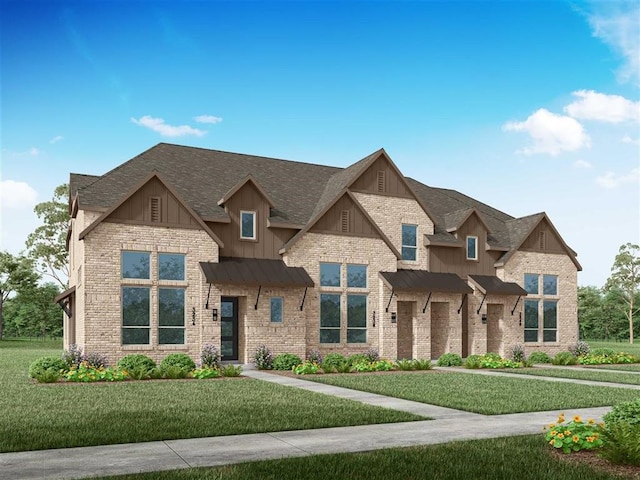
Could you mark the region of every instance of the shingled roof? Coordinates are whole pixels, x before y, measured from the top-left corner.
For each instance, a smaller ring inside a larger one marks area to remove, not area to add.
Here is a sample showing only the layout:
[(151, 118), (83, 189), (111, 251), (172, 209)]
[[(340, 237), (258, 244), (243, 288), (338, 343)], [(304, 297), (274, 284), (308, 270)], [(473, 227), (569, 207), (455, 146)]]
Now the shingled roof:
[[(314, 221), (378, 158), (386, 153), (381, 149), (346, 168), (341, 168), (242, 154), (160, 143), (101, 176), (70, 174), (70, 198), (72, 202), (78, 192), (78, 208), (105, 212), (122, 199), (124, 194), (155, 170), (204, 221), (226, 221), (226, 211), (217, 202), (248, 178), (257, 183), (273, 204), (271, 220), (277, 223), (297, 226), (302, 229)], [(506, 251), (497, 263), (504, 264), (519, 247), (532, 230), (546, 215), (542, 213), (518, 219), (454, 190), (431, 187), (405, 176), (407, 184), (435, 223), (434, 234), (426, 237), (433, 244), (458, 246), (460, 242), (448, 229), (456, 228), (475, 210), (487, 227), (489, 248)], [(567, 247), (569, 253), (576, 264), (575, 253)]]

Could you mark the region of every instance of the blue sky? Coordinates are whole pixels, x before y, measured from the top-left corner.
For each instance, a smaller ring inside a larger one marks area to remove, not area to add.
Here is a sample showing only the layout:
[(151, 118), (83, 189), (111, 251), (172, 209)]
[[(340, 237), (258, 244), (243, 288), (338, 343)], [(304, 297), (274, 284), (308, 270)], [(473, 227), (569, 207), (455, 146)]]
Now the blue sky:
[(1, 134), (1, 248), (18, 253), (28, 233), (38, 225), (32, 206), (51, 197), (55, 186), (68, 181), (69, 172), (102, 174), (159, 142), (166, 142), (345, 167), (383, 146), (404, 174), (433, 186), (453, 188), (517, 217), (546, 211), (566, 242), (577, 251), (584, 271), (579, 274), (579, 284), (603, 285), (620, 244), (640, 241), (640, 2), (484, 1), (343, 2), (101, 1), (85, 2), (0, 0)]

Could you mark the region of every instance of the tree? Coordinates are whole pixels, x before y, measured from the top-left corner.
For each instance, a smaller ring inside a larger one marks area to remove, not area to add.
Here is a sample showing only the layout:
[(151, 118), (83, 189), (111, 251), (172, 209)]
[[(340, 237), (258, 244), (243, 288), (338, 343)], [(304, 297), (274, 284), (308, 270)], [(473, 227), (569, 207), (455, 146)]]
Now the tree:
[(0, 252), (0, 341), (3, 335), (4, 315), (3, 308), (6, 301), (11, 294), (15, 293), (32, 291), (36, 286), (38, 279), (38, 275), (34, 270), (32, 261), (24, 256), (15, 256), (5, 251)]
[(45, 338), (47, 336), (58, 337), (62, 335), (63, 321), (60, 307), (54, 303), (54, 299), (60, 292), (59, 286), (52, 282), (41, 285), (27, 291), (22, 291), (8, 300), (4, 310), (5, 316), (5, 332), (16, 337), (24, 336)]
[(594, 286), (585, 286), (587, 287), (578, 286), (578, 318), (580, 334), (580, 339), (594, 339), (605, 338), (602, 331), (603, 301), (602, 290)]
[(629, 342), (632, 344), (634, 340), (633, 317), (639, 311), (635, 306), (635, 298), (640, 289), (640, 245), (628, 243), (621, 246), (612, 266), (612, 273), (607, 282), (605, 289), (609, 290), (614, 289), (618, 290), (626, 309), (625, 313), (629, 324)]
[(69, 195), (69, 184), (62, 184), (55, 189), (53, 199), (50, 201), (37, 204), (34, 209), (38, 217), (43, 220), (43, 224), (28, 236), (26, 243), (29, 257), (35, 261), (37, 271), (54, 279), (65, 289), (67, 285), (69, 275), (68, 262), (68, 256), (66, 246), (66, 239), (70, 218), (68, 209)]

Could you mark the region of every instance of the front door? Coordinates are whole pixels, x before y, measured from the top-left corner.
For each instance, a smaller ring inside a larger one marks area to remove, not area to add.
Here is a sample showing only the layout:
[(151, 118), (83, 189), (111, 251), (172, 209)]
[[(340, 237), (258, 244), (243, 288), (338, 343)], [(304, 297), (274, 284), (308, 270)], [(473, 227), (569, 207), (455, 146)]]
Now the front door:
[(238, 297), (222, 297), (221, 302), (221, 359), (224, 361), (238, 360)]

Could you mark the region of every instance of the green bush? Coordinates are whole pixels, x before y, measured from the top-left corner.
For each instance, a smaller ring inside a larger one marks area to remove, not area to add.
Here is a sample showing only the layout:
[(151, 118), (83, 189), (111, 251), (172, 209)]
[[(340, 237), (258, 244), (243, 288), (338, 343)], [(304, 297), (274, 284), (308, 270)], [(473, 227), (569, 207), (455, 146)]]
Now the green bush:
[(459, 354), (451, 353), (445, 353), (438, 359), (437, 364), (439, 366), (462, 366), (462, 359)]
[(480, 355), (471, 355), (469, 356), (468, 356), (464, 363), (465, 368), (472, 369), (479, 369), (481, 366), (483, 357)]
[(349, 361), (345, 359), (335, 367), (334, 371), (338, 373), (350, 373), (354, 371), (354, 370), (353, 366), (349, 363)]
[(156, 369), (156, 365), (155, 361), (146, 355), (138, 354), (128, 354), (117, 363), (118, 369), (127, 371), (132, 379), (141, 379), (148, 378), (153, 370)]
[(416, 370), (431, 370), (433, 367), (433, 363), (428, 359), (414, 359), (413, 362), (414, 366)]
[(51, 383), (60, 379), (62, 375), (68, 370), (68, 365), (63, 359), (57, 356), (44, 356), (46, 357), (41, 357), (30, 364), (29, 371), (29, 376), (42, 383)]
[(539, 351), (538, 351), (531, 353), (528, 360), (534, 364), (545, 364), (552, 363), (552, 359), (551, 358), (547, 353)]
[(261, 344), (256, 350), (253, 357), (254, 361), (254, 365), (260, 370), (269, 370), (273, 368), (273, 355), (271, 351), (265, 344)]
[(220, 376), (220, 372), (219, 369), (212, 367), (204, 366), (195, 370), (191, 374), (193, 378), (202, 379), (216, 378)]
[(614, 349), (606, 347), (599, 347), (601, 348), (597, 348), (590, 352), (592, 356), (599, 356), (608, 357), (613, 356), (617, 353)]
[(576, 365), (579, 359), (570, 352), (566, 351), (564, 352), (560, 352), (556, 354), (552, 361), (552, 365)]
[(338, 353), (330, 353), (325, 355), (324, 359), (322, 363), (322, 368), (324, 372), (329, 373), (336, 371), (338, 368), (338, 366), (346, 362), (346, 358), (342, 355)]
[(511, 352), (512, 359), (513, 361), (523, 363), (526, 359), (525, 349), (523, 345), (519, 344), (517, 344), (512, 347)]
[(415, 366), (411, 360), (405, 359), (400, 359), (396, 361), (396, 368), (401, 371), (407, 371), (414, 370)]
[(633, 425), (640, 425), (640, 398), (633, 401), (621, 403), (614, 406), (611, 411), (604, 415), (603, 418), (607, 426), (617, 423), (625, 423)]
[(303, 363), (293, 367), (293, 372), (298, 375), (309, 374), (314, 374), (318, 373), (319, 368), (320, 368), (318, 364), (314, 362), (308, 360)]
[(611, 462), (616, 464), (635, 465), (640, 465), (640, 424), (631, 424), (623, 422), (619, 423), (607, 424), (603, 431), (604, 443), (601, 453), (602, 457)]
[(369, 363), (370, 361), (366, 355), (362, 353), (355, 353), (357, 354), (350, 355), (347, 360), (350, 364), (350, 365), (354, 366), (359, 363)]
[(273, 361), (273, 369), (283, 371), (292, 370), (292, 368), (302, 363), (303, 363), (300, 357), (294, 354), (288, 353), (281, 353), (276, 356)]
[[(172, 353), (164, 357), (160, 365), (160, 369), (166, 378), (185, 378), (196, 368), (195, 363), (191, 357), (183, 353)], [(181, 372), (177, 371), (181, 369)]]
[(242, 368), (240, 365), (236, 366), (230, 364), (221, 368), (220, 372), (223, 377), (236, 377), (240, 376), (242, 372)]
[(575, 345), (570, 348), (569, 350), (573, 355), (577, 357), (584, 356), (588, 355), (590, 352), (590, 347), (587, 342), (582, 341), (578, 341)]

